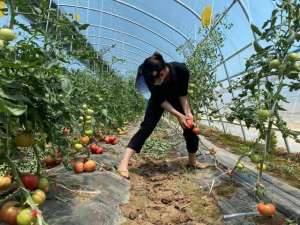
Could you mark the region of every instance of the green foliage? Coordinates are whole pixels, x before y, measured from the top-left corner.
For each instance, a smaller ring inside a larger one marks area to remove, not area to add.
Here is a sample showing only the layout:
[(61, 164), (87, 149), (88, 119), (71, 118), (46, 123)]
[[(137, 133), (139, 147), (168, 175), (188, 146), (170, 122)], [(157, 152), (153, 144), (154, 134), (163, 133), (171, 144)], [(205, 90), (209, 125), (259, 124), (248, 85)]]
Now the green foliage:
[(221, 61), (222, 57), (219, 48), (223, 47), (224, 37), (224, 32), (226, 29), (230, 29), (231, 25), (225, 22), (221, 22), (215, 30), (199, 30), (199, 33), (204, 36), (204, 40), (199, 42), (200, 43), (195, 43), (188, 41), (183, 45), (176, 50), (180, 52), (186, 57), (186, 63), (188, 67), (190, 72), (190, 76), (189, 95), (190, 103), (192, 107), (195, 114), (198, 115), (198, 113), (203, 114), (208, 111), (210, 115), (214, 116), (218, 111), (216, 105), (211, 103), (220, 98), (221, 94), (216, 92), (216, 90), (220, 85), (217, 81), (215, 71), (215, 65)]
[[(300, 5), (298, 1), (293, 1), (285, 0), (278, 4), (278, 8), (274, 9), (270, 19), (266, 21), (260, 29), (253, 25), (251, 27), (259, 39), (254, 42), (254, 47), (256, 51), (246, 62), (246, 74), (228, 91), (232, 92), (239, 92), (238, 96), (234, 98), (230, 107), (231, 113), (226, 117), (230, 121), (236, 119), (244, 121), (247, 127), (253, 126), (260, 130), (261, 138), (265, 138), (266, 134), (271, 128), (274, 125), (281, 131), (284, 137), (291, 137), (296, 138), (297, 134), (288, 129), (286, 122), (281, 117), (279, 112), (285, 110), (282, 104), (288, 102), (286, 97), (283, 93), (284, 88), (289, 88), (290, 91), (298, 90), (296, 83), (299, 83), (300, 80), (297, 60), (298, 56), (295, 52), (300, 50), (299, 45), (299, 40), (295, 37), (300, 33), (299, 14), (299, 9)], [(262, 112), (269, 112), (265, 119), (262, 119)], [(265, 129), (266, 121), (270, 127)]]
[(144, 148), (145, 153), (146, 153), (152, 156), (157, 159), (158, 159), (164, 155), (171, 149), (172, 145), (169, 141), (152, 138), (150, 138), (150, 139), (146, 141)]
[[(21, 160), (22, 155), (15, 145), (14, 138), (20, 130), (24, 130), (35, 135), (35, 139), (39, 148), (39, 153), (45, 153), (45, 142), (50, 142), (54, 145), (60, 147), (64, 156), (68, 156), (69, 146), (70, 144), (62, 134), (63, 127), (68, 127), (75, 130), (79, 128), (79, 108), (84, 104), (88, 104), (95, 112), (95, 119), (94, 128), (100, 128), (113, 129), (123, 126), (125, 121), (132, 121), (138, 117), (144, 108), (143, 97), (134, 90), (134, 80), (122, 79), (113, 71), (106, 70), (106, 66), (95, 68), (91, 72), (88, 68), (84, 71), (75, 71), (69, 68), (74, 59), (74, 54), (89, 65), (90, 59), (101, 62), (101, 58), (93, 58), (96, 52), (85, 49), (87, 41), (78, 31), (88, 27), (79, 24), (78, 22), (67, 19), (66, 15), (57, 15), (57, 11), (53, 9), (48, 9), (48, 1), (43, 1), (28, 4), (24, 1), (17, 1), (18, 9), (24, 9), (33, 20), (31, 27), (15, 20), (13, 11), (18, 15), (11, 7), (11, 27), (19, 29), (24, 35), (18, 37), (16, 42), (6, 43), (0, 52), (0, 152), (14, 160)], [(47, 29), (45, 29), (47, 24), (48, 13), (49, 17)], [(65, 43), (71, 43), (71, 47)]]

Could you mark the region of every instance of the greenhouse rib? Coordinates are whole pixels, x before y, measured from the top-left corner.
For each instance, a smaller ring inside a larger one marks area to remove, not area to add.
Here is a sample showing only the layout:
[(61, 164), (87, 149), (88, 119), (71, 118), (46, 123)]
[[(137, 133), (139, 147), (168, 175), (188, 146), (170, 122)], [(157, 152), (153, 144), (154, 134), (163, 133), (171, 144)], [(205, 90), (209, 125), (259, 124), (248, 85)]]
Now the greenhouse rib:
[[(251, 25), (251, 23), (249, 15), (243, 3), (239, 0), (237, 0), (239, 4), (239, 5), (241, 8), (243, 12), (246, 17), (246, 18), (250, 25)], [(256, 34), (253, 32), (251, 28), (249, 29), (251, 30), (254, 40), (257, 40)]]
[(150, 32), (164, 40), (176, 48), (177, 48), (177, 45), (165, 37), (153, 30), (147, 27), (132, 20), (124, 17), (117, 14), (112, 13), (107, 11), (93, 8), (83, 7), (85, 6), (80, 6), (65, 4), (60, 4), (59, 6), (74, 8), (79, 8), (94, 11), (103, 13), (126, 21), (142, 28)]
[[(129, 62), (127, 59), (131, 60), (129, 61), (135, 64), (136, 65), (140, 65), (142, 61), (138, 61), (137, 59), (132, 57), (128, 57), (128, 55), (120, 54), (119, 53), (118, 57), (124, 60), (126, 61), (124, 62)], [(100, 44), (104, 46), (105, 45), (107, 44)], [(112, 54), (111, 56), (113, 56)]]
[[(211, 122), (218, 122), (218, 123), (222, 121), (224, 123), (231, 124), (235, 125), (240, 126), (240, 124), (235, 122), (231, 122), (224, 120), (210, 119)], [(289, 129), (292, 131), (300, 134), (300, 131), (296, 130)], [(281, 131), (277, 128), (275, 127), (271, 128), (276, 131)], [(207, 121), (209, 120), (209, 119), (201, 119)], [(256, 128), (252, 126), (251, 126), (251, 128)], [(241, 126), (245, 126), (244, 124)]]
[(145, 43), (158, 50), (161, 52), (162, 52), (169, 56), (171, 59), (176, 60), (176, 59), (164, 50), (163, 50), (147, 41), (139, 37), (128, 33), (120, 30), (109, 27), (104, 26), (100, 25), (90, 24), (90, 26), (95, 27), (96, 27), (112, 31), (118, 33), (123, 34), (127, 36), (131, 37), (135, 39)]
[(177, 33), (181, 36), (186, 40), (188, 40), (188, 37), (183, 33), (170, 24), (156, 16), (137, 7), (126, 2), (118, 0), (112, 0), (120, 4), (122, 4), (133, 9), (142, 13), (158, 21), (171, 29)]
[(181, 1), (179, 0), (174, 0), (174, 1), (182, 6), (195, 16), (195, 17), (201, 21), (201, 19), (198, 14), (197, 12), (196, 12), (190, 7)]
[[(246, 72), (247, 71), (242, 71), (240, 72), (230, 76), (229, 79), (231, 80), (233, 78), (240, 76)], [(224, 79), (217, 81), (221, 83), (227, 80), (227, 78), (224, 78)]]
[(235, 52), (234, 53), (223, 60), (212, 69), (212, 71), (216, 69), (216, 68), (220, 66), (224, 63), (228, 61), (240, 53), (252, 46), (252, 42), (248, 44)]
[(238, 0), (233, 0), (232, 2), (227, 9), (223, 12), (222, 16), (220, 16), (210, 29), (208, 33), (199, 44), (201, 45), (205, 42), (207, 38), (209, 38), (210, 33), (215, 29), (222, 20), (227, 14), (236, 2)]
[[(225, 62), (222, 63), (225, 71), (226, 77), (230, 88), (231, 84), (231, 81), (229, 77), (229, 74), (227, 66)], [(224, 61), (224, 57), (220, 47), (218, 43), (218, 41), (217, 43), (212, 35), (212, 38), (211, 38), (216, 44), (218, 50), (221, 56), (221, 60)], [(242, 125), (241, 120), (240, 122), (239, 120), (241, 129), (243, 136), (244, 140), (246, 140), (246, 137), (244, 129)], [(234, 99), (234, 94), (232, 93), (231, 94), (231, 95)]]
[[(145, 58), (145, 56), (141, 55), (137, 52), (125, 49), (126, 48), (120, 48), (122, 47), (114, 46), (116, 47), (112, 47), (114, 48), (126, 51), (134, 54), (139, 56), (143, 58)], [(101, 45), (106, 46), (110, 46), (112, 45), (100, 43), (90, 43), (93, 45)]]
[(149, 55), (153, 54), (151, 53), (153, 52), (149, 52), (141, 48), (126, 42), (118, 40), (119, 39), (115, 39), (107, 37), (94, 35), (90, 35), (87, 37), (92, 37), (102, 39), (110, 40), (115, 42), (119, 42), (120, 43), (131, 47), (139, 50)]

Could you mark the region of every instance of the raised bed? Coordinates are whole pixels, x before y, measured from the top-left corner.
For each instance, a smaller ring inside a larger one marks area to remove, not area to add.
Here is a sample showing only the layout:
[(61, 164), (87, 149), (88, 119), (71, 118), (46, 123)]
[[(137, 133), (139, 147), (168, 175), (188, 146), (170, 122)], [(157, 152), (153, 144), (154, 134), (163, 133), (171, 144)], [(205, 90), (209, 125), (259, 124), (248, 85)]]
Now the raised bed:
[[(266, 187), (266, 198), (270, 200), (275, 203), (278, 210), (285, 215), (295, 220), (300, 224), (300, 190), (287, 184), (287, 183), (279, 179), (264, 173), (262, 178), (262, 182)], [(243, 163), (247, 169), (243, 172), (236, 172), (235, 176), (232, 178), (241, 184), (242, 184), (249, 193), (253, 193), (253, 189), (257, 178), (257, 170), (254, 164), (249, 161), (251, 160), (244, 160)], [(201, 136), (201, 140), (204, 146), (208, 148), (214, 148), (216, 151), (216, 157), (219, 163), (227, 168), (233, 168), (237, 161), (239, 156), (229, 152), (223, 149), (216, 146), (211, 142), (206, 139), (205, 137)]]

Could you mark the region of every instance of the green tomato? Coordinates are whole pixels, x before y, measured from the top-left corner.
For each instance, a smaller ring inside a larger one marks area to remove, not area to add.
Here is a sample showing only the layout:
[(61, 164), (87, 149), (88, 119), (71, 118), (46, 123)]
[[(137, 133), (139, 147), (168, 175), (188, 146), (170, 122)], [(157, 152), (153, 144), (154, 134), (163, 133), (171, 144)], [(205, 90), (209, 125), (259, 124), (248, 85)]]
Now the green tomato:
[(104, 99), (100, 97), (99, 96), (98, 101), (102, 101)]
[(289, 55), (287, 56), (290, 61), (294, 62), (298, 60), (299, 58), (298, 54), (294, 52), (294, 53), (287, 54)]
[(43, 190), (49, 186), (49, 182), (47, 178), (45, 177), (40, 177), (38, 183), (38, 188), (42, 190)]
[(85, 104), (83, 104), (82, 107), (83, 109), (87, 109), (87, 105)]
[(90, 136), (94, 133), (93, 132), (90, 128), (89, 130), (86, 130), (85, 133), (86, 135)]
[(236, 168), (240, 171), (244, 169), (245, 167), (243, 163), (239, 162), (236, 166)]
[(295, 62), (292, 67), (294, 70), (299, 71), (300, 71), (300, 63), (299, 62)]
[(84, 119), (81, 115), (79, 118), (80, 121), (83, 121)]
[(94, 110), (90, 109), (87, 109), (87, 114), (91, 115), (92, 114), (94, 113)]
[(189, 89), (188, 92), (191, 96), (194, 92), (194, 91)]
[(0, 39), (4, 40), (5, 41), (11, 41), (15, 39), (16, 37), (16, 35), (11, 29), (7, 28), (3, 28), (1, 29), (0, 30)]
[(269, 64), (270, 69), (278, 69), (281, 63), (280, 62), (278, 59), (274, 59), (270, 61)]
[(31, 224), (33, 219), (32, 210), (28, 208), (24, 209), (17, 215), (17, 224), (20, 225), (29, 225)]
[(86, 116), (86, 118), (85, 116), (86, 120), (91, 120), (92, 117), (90, 116)]
[(4, 48), (5, 45), (3, 40), (0, 40), (0, 49)]
[(254, 154), (250, 156), (252, 162), (255, 163), (259, 163), (261, 160), (262, 159), (260, 155), (256, 154)]
[(87, 120), (86, 123), (87, 124), (91, 124), (93, 122), (91, 120)]
[(267, 110), (260, 109), (256, 111), (256, 113), (260, 121), (264, 121), (268, 119), (270, 116), (270, 112)]
[(284, 73), (285, 72), (287, 67), (286, 64), (281, 64), (278, 69), (280, 71), (278, 72)]
[(193, 83), (189, 83), (191, 84), (189, 85), (192, 89), (193, 88), (197, 86)]
[[(268, 170), (267, 169), (267, 165), (265, 164), (263, 164), (262, 171)], [(260, 169), (260, 163), (257, 164), (257, 169)]]
[(81, 150), (83, 147), (83, 145), (79, 143), (76, 143), (74, 146), (76, 150)]

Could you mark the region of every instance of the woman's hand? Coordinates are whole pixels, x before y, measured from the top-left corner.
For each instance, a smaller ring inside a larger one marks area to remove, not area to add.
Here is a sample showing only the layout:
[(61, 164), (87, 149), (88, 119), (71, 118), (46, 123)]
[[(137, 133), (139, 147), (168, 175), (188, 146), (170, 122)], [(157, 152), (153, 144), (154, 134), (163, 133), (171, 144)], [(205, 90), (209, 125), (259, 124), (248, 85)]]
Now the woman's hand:
[(192, 120), (193, 120), (193, 116), (191, 112), (190, 112), (186, 114), (186, 117)]
[(185, 115), (181, 114), (181, 115), (177, 117), (178, 120), (182, 128), (185, 129), (189, 128), (189, 126), (187, 122), (187, 117)]

